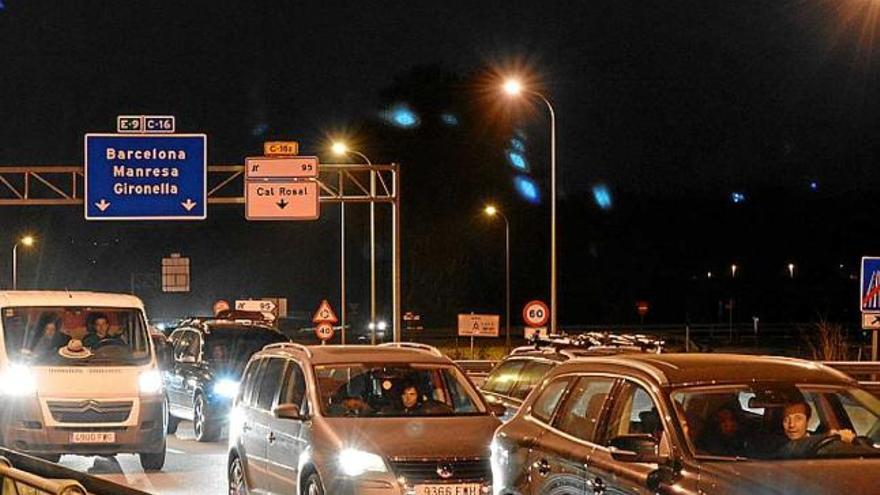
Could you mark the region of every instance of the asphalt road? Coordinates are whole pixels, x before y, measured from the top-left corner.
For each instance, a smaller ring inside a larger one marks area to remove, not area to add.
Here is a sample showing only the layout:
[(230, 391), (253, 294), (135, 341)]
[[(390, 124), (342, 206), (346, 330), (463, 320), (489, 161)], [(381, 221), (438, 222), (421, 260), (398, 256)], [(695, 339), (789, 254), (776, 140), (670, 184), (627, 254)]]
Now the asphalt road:
[(60, 463), (64, 466), (107, 479), (111, 481), (151, 493), (164, 495), (219, 494), (229, 493), (226, 484), (225, 461), (227, 444), (224, 436), (219, 442), (207, 443), (199, 443), (194, 440), (191, 423), (182, 421), (176, 434), (168, 437), (166, 464), (163, 471), (154, 473), (145, 473), (141, 467), (137, 456), (126, 454), (108, 458), (102, 457), (62, 456)]

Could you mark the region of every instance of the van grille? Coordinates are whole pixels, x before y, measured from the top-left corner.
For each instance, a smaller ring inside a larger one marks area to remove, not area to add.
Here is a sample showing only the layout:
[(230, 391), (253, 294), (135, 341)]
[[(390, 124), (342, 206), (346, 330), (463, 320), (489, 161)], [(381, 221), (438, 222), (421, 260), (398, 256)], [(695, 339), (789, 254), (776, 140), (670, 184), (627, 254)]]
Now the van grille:
[(83, 401), (48, 401), (47, 406), (55, 421), (62, 423), (119, 423), (127, 420), (133, 407), (133, 401), (105, 401), (85, 400)]
[[(391, 460), (390, 464), (396, 476), (405, 478), (408, 484), (426, 481), (461, 482), (465, 481), (474, 482), (487, 481), (491, 479), (491, 470), (489, 459), (452, 460), (441, 459), (429, 460)], [(451, 475), (444, 477), (439, 474), (444, 471), (451, 473)]]

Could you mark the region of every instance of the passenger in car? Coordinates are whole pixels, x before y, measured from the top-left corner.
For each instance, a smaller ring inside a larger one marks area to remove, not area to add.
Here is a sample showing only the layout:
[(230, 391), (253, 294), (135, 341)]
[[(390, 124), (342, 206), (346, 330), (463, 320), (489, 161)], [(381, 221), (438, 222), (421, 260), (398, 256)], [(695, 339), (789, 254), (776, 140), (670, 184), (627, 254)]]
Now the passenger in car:
[(712, 455), (731, 456), (745, 455), (745, 440), (740, 430), (741, 414), (740, 408), (733, 404), (726, 404), (719, 407), (712, 416), (712, 421), (707, 429), (703, 431), (696, 445), (700, 450)]

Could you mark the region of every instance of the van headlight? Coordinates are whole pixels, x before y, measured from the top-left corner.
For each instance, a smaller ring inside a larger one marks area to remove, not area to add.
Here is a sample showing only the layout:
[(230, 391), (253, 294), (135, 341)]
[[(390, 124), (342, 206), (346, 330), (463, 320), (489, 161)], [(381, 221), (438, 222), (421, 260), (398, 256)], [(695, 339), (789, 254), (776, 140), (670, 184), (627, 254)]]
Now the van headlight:
[(141, 373), (139, 377), (139, 389), (142, 394), (155, 394), (162, 391), (163, 385), (162, 376), (158, 370), (150, 370)]
[(37, 383), (35, 375), (32, 369), (25, 365), (19, 364), (12, 364), (0, 374), (0, 394), (12, 397), (23, 397), (36, 395), (37, 389)]
[(213, 389), (214, 394), (227, 398), (233, 398), (237, 395), (239, 388), (239, 382), (228, 378), (224, 378), (219, 380), (214, 384)]
[(388, 472), (383, 458), (375, 454), (351, 448), (348, 448), (341, 451), (338, 456), (339, 467), (343, 474), (353, 477), (357, 477), (366, 472)]

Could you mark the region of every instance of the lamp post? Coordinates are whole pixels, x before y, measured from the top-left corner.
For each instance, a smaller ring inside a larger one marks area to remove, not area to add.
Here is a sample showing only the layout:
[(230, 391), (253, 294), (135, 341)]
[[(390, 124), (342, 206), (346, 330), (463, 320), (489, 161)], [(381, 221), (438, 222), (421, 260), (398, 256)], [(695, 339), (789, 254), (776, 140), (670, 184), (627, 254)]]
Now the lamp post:
[(499, 216), (504, 220), (505, 226), (505, 307), (506, 314), (505, 317), (505, 326), (506, 348), (509, 353), (511, 346), (510, 319), (510, 247), (509, 222), (507, 217), (493, 205), (485, 206), (484, 212), (490, 217)]
[(550, 231), (551, 243), (551, 262), (550, 327), (550, 334), (557, 334), (557, 260), (556, 237), (556, 120), (555, 111), (548, 98), (536, 91), (524, 88), (520, 82), (514, 79), (509, 79), (503, 85), (504, 92), (511, 96), (517, 96), (523, 93), (537, 97), (544, 102), (549, 110), (551, 125), (551, 223)]
[[(376, 280), (375, 247), (375, 206), (376, 184), (376, 172), (371, 169), (370, 176), (370, 193), (371, 197), (370, 206), (370, 314), (371, 344), (376, 345)], [(344, 265), (345, 252), (344, 243), (344, 219), (345, 205), (342, 201), (341, 208), (342, 249), (342, 267), (343, 271), (342, 276), (342, 303), (343, 307), (342, 312), (343, 336), (344, 334), (345, 319), (344, 296), (345, 291), (344, 286), (345, 282)], [(335, 142), (332, 147), (334, 153), (341, 156), (342, 155), (352, 154), (358, 156), (364, 160), (368, 166), (372, 167), (372, 163), (368, 157), (357, 150), (349, 149), (345, 143), (339, 142)]]
[(29, 247), (33, 245), (35, 241), (34, 237), (29, 235), (23, 237), (14, 244), (12, 252), (12, 274), (13, 290), (17, 290), (17, 248), (19, 244)]

